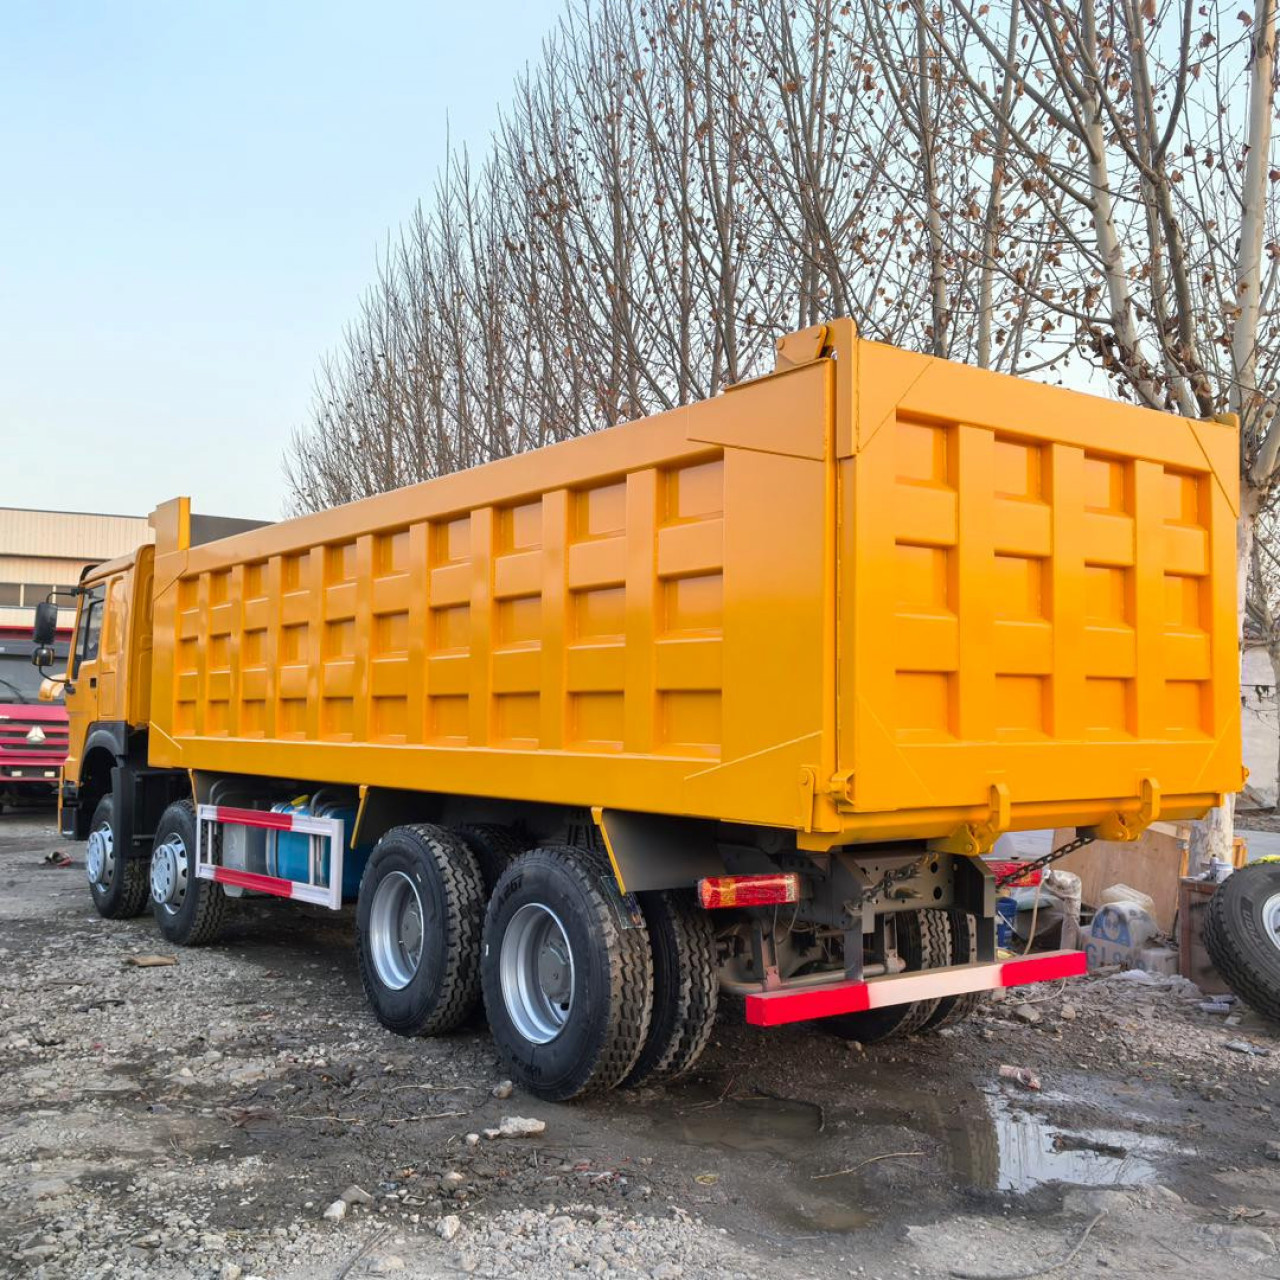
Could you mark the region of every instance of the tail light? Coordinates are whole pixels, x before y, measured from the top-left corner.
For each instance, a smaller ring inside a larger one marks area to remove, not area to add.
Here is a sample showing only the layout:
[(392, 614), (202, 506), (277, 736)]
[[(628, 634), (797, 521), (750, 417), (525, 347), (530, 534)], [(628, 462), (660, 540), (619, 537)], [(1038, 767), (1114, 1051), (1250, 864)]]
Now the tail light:
[(797, 873), (714, 877), (705, 878), (699, 881), (699, 896), (702, 907), (706, 909), (753, 907), (795, 903), (800, 899), (801, 878)]

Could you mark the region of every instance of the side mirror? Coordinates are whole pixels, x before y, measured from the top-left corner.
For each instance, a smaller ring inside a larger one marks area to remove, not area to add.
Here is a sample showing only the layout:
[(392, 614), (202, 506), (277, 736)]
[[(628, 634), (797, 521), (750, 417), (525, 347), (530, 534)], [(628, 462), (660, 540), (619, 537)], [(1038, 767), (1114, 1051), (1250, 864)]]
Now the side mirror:
[(48, 646), (39, 646), (34, 651), (32, 657), (32, 664), (42, 670), (53, 662), (55, 658), (54, 648)]
[(42, 648), (52, 645), (56, 636), (58, 620), (58, 607), (50, 600), (36, 604), (33, 631), (33, 644)]

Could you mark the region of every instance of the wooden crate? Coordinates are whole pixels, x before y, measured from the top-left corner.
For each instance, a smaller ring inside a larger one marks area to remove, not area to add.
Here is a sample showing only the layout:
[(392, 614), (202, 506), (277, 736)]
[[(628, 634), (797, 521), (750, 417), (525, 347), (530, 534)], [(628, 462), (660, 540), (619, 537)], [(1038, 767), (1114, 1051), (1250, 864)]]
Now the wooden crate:
[[(1155, 904), (1155, 917), (1158, 927), (1167, 934), (1172, 934), (1178, 906), (1179, 881), (1185, 871), (1190, 828), (1185, 824), (1154, 823), (1137, 841), (1130, 843), (1097, 841), (1054, 863), (1056, 868), (1073, 872), (1081, 878), (1083, 904), (1098, 906), (1102, 892), (1113, 885), (1123, 883), (1150, 896)], [(1059, 829), (1054, 832), (1054, 849), (1068, 842), (1076, 835), (1072, 829)]]

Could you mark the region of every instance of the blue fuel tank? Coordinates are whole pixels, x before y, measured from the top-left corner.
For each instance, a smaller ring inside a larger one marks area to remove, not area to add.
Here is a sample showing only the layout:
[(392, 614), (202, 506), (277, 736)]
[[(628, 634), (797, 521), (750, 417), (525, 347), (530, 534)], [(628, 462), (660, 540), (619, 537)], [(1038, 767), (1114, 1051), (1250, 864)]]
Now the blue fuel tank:
[[(322, 790), (311, 796), (306, 796), (271, 806), (273, 812), (342, 820), (343, 826), (343, 858), (342, 895), (345, 900), (354, 899), (358, 894), (360, 881), (372, 847), (366, 844), (350, 848), (350, 834), (354, 828), (357, 807), (345, 799), (329, 796)], [(266, 854), (268, 874), (291, 880), (305, 882), (308, 878), (310, 837), (304, 833), (269, 831)], [(321, 861), (322, 882), (328, 884), (330, 856), (327, 841)]]

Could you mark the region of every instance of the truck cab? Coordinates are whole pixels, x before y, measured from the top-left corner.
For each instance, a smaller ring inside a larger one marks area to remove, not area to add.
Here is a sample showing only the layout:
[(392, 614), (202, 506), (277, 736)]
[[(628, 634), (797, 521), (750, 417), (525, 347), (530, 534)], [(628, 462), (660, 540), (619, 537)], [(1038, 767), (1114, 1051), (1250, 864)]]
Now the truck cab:
[[(40, 698), (42, 676), (31, 666), (29, 635), (22, 627), (0, 627), (0, 807), (50, 799), (56, 795), (68, 737), (67, 714), (59, 688), (48, 702)], [(52, 647), (55, 662), (64, 661), (68, 652), (70, 632), (63, 630), (56, 633)]]
[[(115, 918), (137, 914), (146, 907), (147, 866), (159, 817), (170, 804), (192, 792), (186, 771), (152, 768), (150, 761), (155, 546), (147, 542), (132, 553), (86, 568), (76, 589), (77, 607), (64, 675), (50, 678), (64, 702), (68, 727), (59, 790), (59, 827), (65, 837), (87, 841), (86, 870), (98, 911)], [(262, 526), (261, 522), (191, 515), (187, 499), (180, 499), (152, 516), (179, 529), (185, 546)], [(34, 636), (37, 664), (44, 670), (60, 656), (51, 646), (53, 618), (39, 619)]]
[(77, 590), (78, 600), (63, 689), (69, 727), (60, 798), (60, 826), (64, 836), (86, 839), (97, 803), (113, 790), (113, 777), (121, 768), (145, 769), (150, 675), (150, 609), (152, 548), (147, 544), (131, 554), (87, 569)]

